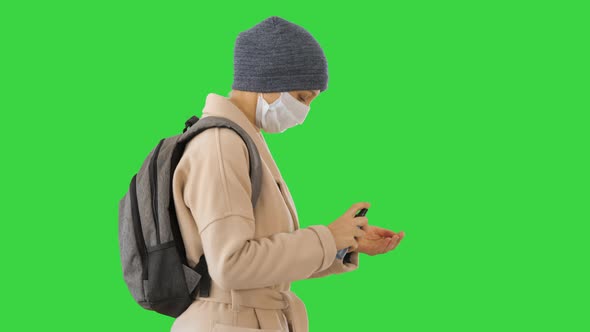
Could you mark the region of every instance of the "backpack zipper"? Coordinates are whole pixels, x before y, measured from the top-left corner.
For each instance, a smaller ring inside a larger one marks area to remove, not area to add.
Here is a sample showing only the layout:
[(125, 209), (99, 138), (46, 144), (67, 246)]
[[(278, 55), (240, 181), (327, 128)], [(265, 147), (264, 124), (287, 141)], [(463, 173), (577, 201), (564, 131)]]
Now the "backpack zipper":
[(156, 236), (157, 240), (157, 244), (161, 244), (160, 235), (159, 225), (158, 208), (158, 193), (157, 186), (158, 188), (157, 173), (158, 175), (157, 162), (159, 153), (161, 146), (165, 139), (162, 139), (158, 144), (155, 150), (151, 160), (150, 167), (150, 183), (152, 195), (152, 207), (155, 224)]

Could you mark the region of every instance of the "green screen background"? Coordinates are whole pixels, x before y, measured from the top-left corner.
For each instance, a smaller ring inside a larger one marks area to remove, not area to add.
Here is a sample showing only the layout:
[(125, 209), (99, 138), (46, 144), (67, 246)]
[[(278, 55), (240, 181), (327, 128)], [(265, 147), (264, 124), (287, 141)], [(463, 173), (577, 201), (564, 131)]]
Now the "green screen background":
[(200, 115), (207, 93), (228, 94), (233, 78), (233, 44), (238, 33), (275, 14), (306, 28), (322, 46), (329, 62), (329, 88), (313, 102), (306, 123), (280, 134), (264, 134), (292, 194), (303, 226), (331, 223), (357, 201), (370, 201), (369, 224), (407, 233), (398, 248), (382, 256), (361, 256), (358, 271), (292, 283), (292, 289), (305, 301), (312, 331), (581, 331), (590, 328), (588, 316), (589, 128), (588, 7), (569, 1), (358, 2), (276, 1), (205, 3), (201, 2), (61, 1), (57, 2), (4, 2), (0, 5), (1, 49), (2, 221), (2, 302), (3, 331), (168, 331), (174, 319), (143, 309), (133, 301), (122, 278), (117, 233), (118, 203), (144, 158), (162, 137), (179, 134), (187, 117)]

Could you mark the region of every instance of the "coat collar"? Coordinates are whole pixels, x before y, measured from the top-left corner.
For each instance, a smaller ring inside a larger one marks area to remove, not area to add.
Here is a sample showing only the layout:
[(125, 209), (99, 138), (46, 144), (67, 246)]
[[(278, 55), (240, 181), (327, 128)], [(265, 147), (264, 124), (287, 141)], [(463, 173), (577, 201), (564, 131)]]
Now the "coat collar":
[(227, 118), (242, 127), (253, 140), (257, 147), (262, 158), (268, 166), (276, 181), (282, 181), (282, 176), (272, 156), (264, 138), (259, 128), (250, 122), (246, 115), (233, 103), (227, 98), (215, 93), (209, 93), (206, 98), (206, 102), (202, 112), (202, 117), (211, 116), (218, 116)]

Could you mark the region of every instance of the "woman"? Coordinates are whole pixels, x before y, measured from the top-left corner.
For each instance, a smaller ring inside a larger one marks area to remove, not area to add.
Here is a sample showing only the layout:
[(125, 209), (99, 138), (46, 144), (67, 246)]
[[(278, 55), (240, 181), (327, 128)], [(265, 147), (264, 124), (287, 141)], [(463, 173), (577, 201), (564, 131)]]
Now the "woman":
[[(210, 297), (198, 297), (173, 323), (171, 332), (286, 331), (308, 332), (308, 320), (305, 305), (289, 288), (292, 281), (343, 273), (357, 269), (359, 251), (372, 255), (392, 250), (404, 235), (369, 225), (367, 217), (355, 217), (357, 210), (371, 206), (366, 202), (354, 203), (343, 215), (327, 226), (318, 224), (301, 229), (293, 200), (261, 132), (279, 133), (303, 122), (314, 99), (327, 88), (327, 63), (322, 50), (313, 37), (305, 29), (274, 15), (240, 34), (236, 41), (234, 56), (234, 80), (229, 98), (213, 93), (208, 94), (201, 117), (218, 116), (229, 118), (243, 128), (255, 143), (262, 161), (262, 184), (256, 207), (252, 208), (248, 150), (240, 137), (229, 128), (213, 128), (205, 131), (190, 141), (175, 171), (173, 181), (173, 196), (189, 265), (195, 266), (203, 253), (206, 258), (211, 279)], [(337, 250), (352, 247), (343, 260), (336, 258)]]

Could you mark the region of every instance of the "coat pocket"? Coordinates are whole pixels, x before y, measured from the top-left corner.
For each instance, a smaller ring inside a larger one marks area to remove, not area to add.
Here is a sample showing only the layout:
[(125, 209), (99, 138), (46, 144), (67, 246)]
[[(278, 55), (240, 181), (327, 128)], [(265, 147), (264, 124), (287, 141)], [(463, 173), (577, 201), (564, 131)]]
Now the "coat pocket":
[(243, 327), (236, 326), (224, 324), (222, 323), (216, 322), (213, 327), (212, 332), (284, 332), (284, 331), (277, 329), (259, 329)]

